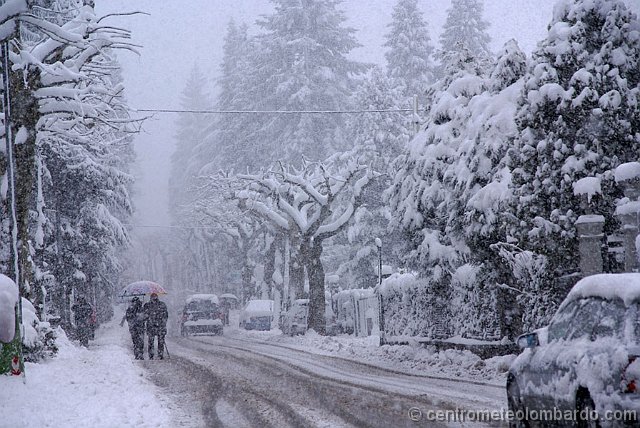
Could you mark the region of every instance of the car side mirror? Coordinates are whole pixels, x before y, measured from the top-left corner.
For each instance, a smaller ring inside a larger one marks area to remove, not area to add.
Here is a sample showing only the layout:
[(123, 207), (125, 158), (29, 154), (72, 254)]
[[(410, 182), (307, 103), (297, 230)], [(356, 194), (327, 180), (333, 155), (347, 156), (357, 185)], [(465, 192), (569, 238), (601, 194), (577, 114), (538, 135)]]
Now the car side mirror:
[(518, 346), (522, 349), (531, 348), (539, 346), (539, 342), (538, 335), (535, 331), (531, 333), (523, 334), (517, 338), (517, 342)]

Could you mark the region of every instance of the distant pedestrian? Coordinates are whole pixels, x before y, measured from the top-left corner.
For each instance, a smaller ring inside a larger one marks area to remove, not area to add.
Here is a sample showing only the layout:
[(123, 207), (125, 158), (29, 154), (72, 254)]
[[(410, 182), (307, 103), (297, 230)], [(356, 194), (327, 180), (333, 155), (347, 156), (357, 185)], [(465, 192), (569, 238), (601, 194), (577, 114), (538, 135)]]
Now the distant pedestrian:
[(123, 326), (125, 320), (127, 321), (133, 344), (134, 356), (136, 360), (140, 360), (144, 359), (143, 353), (144, 347), (145, 314), (142, 303), (138, 297), (133, 297), (124, 317), (119, 325)]
[(146, 324), (146, 330), (148, 337), (148, 351), (149, 359), (154, 359), (154, 346), (156, 335), (158, 339), (157, 344), (157, 354), (159, 359), (163, 359), (163, 355), (165, 347), (166, 325), (168, 317), (168, 312), (166, 304), (158, 299), (158, 294), (154, 293), (151, 296), (150, 301), (144, 305), (144, 309)]
[(229, 325), (230, 302), (227, 299), (223, 299), (221, 303), (222, 312), (224, 320), (223, 321), (224, 325)]
[(76, 333), (77, 337), (80, 341), (81, 345), (88, 347), (88, 342), (91, 335), (91, 317), (94, 310), (84, 297), (80, 296), (72, 307), (74, 314), (74, 318), (76, 325)]

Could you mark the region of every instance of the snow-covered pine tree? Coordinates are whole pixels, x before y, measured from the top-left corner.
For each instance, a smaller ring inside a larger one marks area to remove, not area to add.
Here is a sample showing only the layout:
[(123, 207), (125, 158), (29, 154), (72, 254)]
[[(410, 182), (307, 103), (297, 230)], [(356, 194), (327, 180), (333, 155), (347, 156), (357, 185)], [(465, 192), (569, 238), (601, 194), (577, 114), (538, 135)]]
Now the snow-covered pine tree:
[[(444, 25), (443, 30), (439, 38), (440, 44), (440, 52), (437, 54), (441, 62), (445, 62), (444, 57), (450, 52), (458, 51), (462, 49), (468, 50), (477, 60), (482, 67), (489, 67), (493, 62), (493, 55), (490, 50), (489, 45), (491, 39), (487, 31), (489, 25), (483, 18), (483, 0), (452, 0), (451, 6), (447, 11), (447, 18)], [(441, 78), (443, 71), (442, 63), (438, 73)]]
[[(248, 27), (244, 25), (236, 25), (233, 20), (228, 25), (223, 47), (223, 58), (220, 77), (217, 82), (219, 89), (217, 104), (218, 109), (226, 111), (237, 110), (261, 110), (265, 109), (261, 95), (257, 93), (255, 88), (263, 83), (263, 77), (260, 73), (259, 58), (262, 54), (256, 47), (256, 40), (248, 36)], [(217, 158), (201, 172), (207, 174), (214, 174), (221, 170), (231, 170), (244, 172), (257, 170), (264, 165), (264, 159), (268, 157), (269, 146), (263, 143), (257, 144), (261, 125), (270, 117), (263, 115), (254, 115), (230, 114), (217, 117), (212, 131), (207, 137), (207, 147), (217, 147)]]
[(386, 41), (384, 45), (388, 50), (385, 54), (388, 75), (395, 80), (398, 84), (402, 85), (404, 97), (408, 100), (416, 95), (422, 98), (428, 86), (433, 83), (434, 66), (432, 57), (434, 49), (429, 38), (428, 25), (419, 9), (417, 0), (398, 0), (393, 10), (392, 21), (389, 25), (390, 30), (386, 37)]
[[(412, 132), (411, 116), (406, 113), (368, 113), (351, 117), (348, 124), (349, 139), (354, 142), (353, 155), (361, 162), (369, 165), (380, 174), (363, 194), (364, 205), (354, 217), (353, 223), (343, 232), (327, 243), (327, 265), (334, 268), (340, 277), (340, 284), (345, 288), (360, 288), (374, 286), (377, 280), (375, 273), (378, 258), (375, 238), (382, 238), (385, 264), (399, 266), (399, 260), (394, 252), (399, 238), (396, 233), (388, 230), (389, 209), (382, 195), (384, 189), (390, 185), (391, 164), (407, 145)], [(397, 109), (403, 98), (402, 88), (392, 85), (393, 79), (389, 77), (379, 68), (375, 67), (359, 87), (354, 96), (354, 106), (359, 109), (368, 110), (388, 110)]]
[(505, 45), (496, 66), (486, 75), (476, 58), (466, 49), (450, 51), (444, 57), (445, 77), (429, 91), (432, 101), (424, 128), (409, 144), (409, 149), (398, 158), (396, 165), (400, 171), (394, 178), (394, 184), (388, 191), (393, 212), (393, 224), (413, 238), (409, 262), (418, 270), (426, 275), (426, 288), (416, 292), (425, 304), (424, 313), (429, 315), (438, 304), (450, 308), (451, 318), (444, 321), (452, 327), (452, 333), (468, 336), (480, 337), (497, 333), (499, 328), (496, 311), (504, 299), (495, 285), (505, 282), (492, 245), (503, 240), (506, 233), (504, 211), (511, 199), (510, 192), (511, 175), (508, 166), (507, 151), (518, 132), (514, 117), (522, 89), (522, 79), (526, 66), (526, 58), (513, 40)]
[[(511, 200), (511, 175), (508, 165), (507, 152), (517, 134), (515, 115), (522, 88), (522, 78), (526, 69), (526, 57), (515, 41), (511, 40), (505, 44), (499, 56), (497, 63), (486, 82), (484, 91), (476, 96), (469, 102), (470, 118), (464, 128), (460, 130), (462, 143), (459, 148), (455, 164), (447, 174), (450, 178), (452, 195), (445, 210), (449, 213), (446, 233), (464, 240), (469, 253), (462, 255), (465, 263), (457, 269), (453, 279), (454, 296), (453, 307), (459, 334), (479, 335), (498, 328), (497, 321), (503, 318), (501, 313), (508, 308), (511, 296), (504, 296), (496, 286), (505, 281), (503, 268), (491, 245), (503, 241), (506, 233), (504, 212)], [(505, 325), (500, 334), (512, 336)], [(471, 319), (476, 324), (468, 324)]]
[[(557, 277), (576, 271), (578, 267), (577, 237), (574, 224), (578, 216), (585, 213), (580, 198), (574, 195), (573, 186), (579, 179), (590, 176), (600, 177), (603, 192), (591, 199), (591, 210), (606, 217), (609, 231), (616, 224), (612, 218), (616, 198), (621, 196), (615, 186), (612, 169), (622, 163), (637, 160), (640, 147), (640, 113), (638, 101), (640, 93), (640, 46), (638, 17), (627, 8), (623, 1), (603, 1), (563, 0), (556, 6), (547, 37), (539, 45), (533, 56), (531, 69), (525, 80), (525, 95), (517, 117), (520, 135), (512, 152), (515, 198), (513, 212), (519, 221), (513, 224), (512, 236), (517, 237), (521, 248), (545, 257), (547, 272), (541, 273), (546, 279), (542, 292), (556, 300), (560, 298), (556, 283)], [(547, 318), (537, 319), (537, 325), (543, 325)]]
[(451, 217), (457, 214), (452, 212), (456, 174), (455, 168), (457, 164), (461, 147), (466, 141), (466, 129), (472, 116), (471, 101), (486, 90), (486, 81), (477, 61), (466, 48), (449, 52), (445, 57), (446, 76), (431, 89), (431, 102), (422, 131), (416, 135), (396, 161), (395, 166), (397, 170), (392, 185), (387, 192), (392, 210), (392, 225), (403, 231), (409, 239), (405, 261), (423, 275), (427, 283), (426, 288), (418, 291), (425, 303), (424, 314), (430, 314), (436, 306), (445, 325), (450, 325), (447, 313), (451, 296), (451, 275), (468, 258), (469, 250), (460, 231), (450, 230)]
[[(176, 125), (177, 130), (175, 136), (176, 146), (171, 158), (171, 171), (169, 183), (170, 207), (170, 214), (175, 224), (179, 224), (183, 210), (189, 210), (193, 198), (190, 195), (190, 190), (196, 183), (200, 168), (213, 159), (203, 159), (199, 150), (203, 144), (208, 131), (213, 121), (213, 116), (195, 113), (180, 113)], [(212, 108), (213, 103), (207, 89), (207, 79), (197, 65), (194, 65), (186, 82), (181, 98), (181, 107), (187, 110), (207, 110)]]
[[(195, 228), (193, 213), (198, 197), (200, 170), (206, 165), (214, 161), (215, 150), (209, 150), (208, 145), (217, 143), (212, 135), (213, 124), (215, 120), (214, 116), (195, 113), (181, 113), (176, 124), (176, 147), (171, 159), (171, 171), (169, 183), (170, 216), (172, 224), (177, 227), (170, 233), (174, 246), (172, 252), (172, 261), (177, 268), (173, 273), (171, 280), (181, 287), (202, 292), (212, 292), (213, 290), (202, 288), (212, 283), (211, 250), (212, 252), (211, 239), (207, 231)], [(210, 110), (214, 104), (207, 89), (207, 78), (197, 65), (194, 65), (185, 85), (181, 98), (181, 106), (187, 110)]]
[[(261, 67), (256, 72), (260, 79), (253, 79), (258, 84), (254, 89), (253, 96), (261, 99), (260, 104), (270, 110), (343, 110), (350, 108), (349, 97), (354, 87), (353, 77), (365, 70), (363, 65), (347, 58), (351, 51), (359, 46), (353, 34), (355, 30), (344, 25), (346, 17), (339, 7), (341, 0), (272, 0), (275, 12), (257, 22), (264, 31), (258, 38)], [(251, 144), (267, 156), (263, 159), (265, 166), (276, 160), (300, 164), (303, 156), (313, 160), (321, 160), (349, 145), (344, 138), (344, 115), (330, 115), (288, 114), (267, 116), (262, 119), (260, 132), (255, 134)]]

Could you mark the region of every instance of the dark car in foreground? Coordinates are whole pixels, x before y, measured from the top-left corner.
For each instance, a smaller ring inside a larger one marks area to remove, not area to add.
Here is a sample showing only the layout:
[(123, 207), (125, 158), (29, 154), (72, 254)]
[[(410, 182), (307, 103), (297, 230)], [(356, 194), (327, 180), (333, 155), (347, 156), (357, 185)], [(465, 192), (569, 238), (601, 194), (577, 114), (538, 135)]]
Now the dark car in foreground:
[(223, 335), (223, 324), (224, 314), (220, 306), (219, 301), (217, 296), (213, 294), (196, 294), (190, 296), (186, 299), (182, 314), (180, 328), (181, 335), (185, 336), (197, 334), (206, 334)]
[(509, 408), (513, 416), (510, 426), (576, 426), (581, 427), (640, 426), (640, 273), (623, 274), (599, 274), (582, 279), (574, 286), (553, 317), (548, 327), (520, 336), (517, 342), (523, 350), (510, 367), (507, 382), (507, 393)]

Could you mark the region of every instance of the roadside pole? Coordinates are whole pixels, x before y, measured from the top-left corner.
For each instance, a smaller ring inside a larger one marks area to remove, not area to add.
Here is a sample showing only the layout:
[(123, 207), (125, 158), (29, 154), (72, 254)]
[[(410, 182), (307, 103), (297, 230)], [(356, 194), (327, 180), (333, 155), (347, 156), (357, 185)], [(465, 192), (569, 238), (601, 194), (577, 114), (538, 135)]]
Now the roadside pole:
[(385, 344), (384, 335), (384, 300), (382, 296), (382, 240), (376, 236), (375, 241), (376, 246), (378, 249), (378, 284), (376, 288), (376, 292), (378, 300), (378, 309), (379, 339), (380, 337), (379, 345), (381, 346)]

